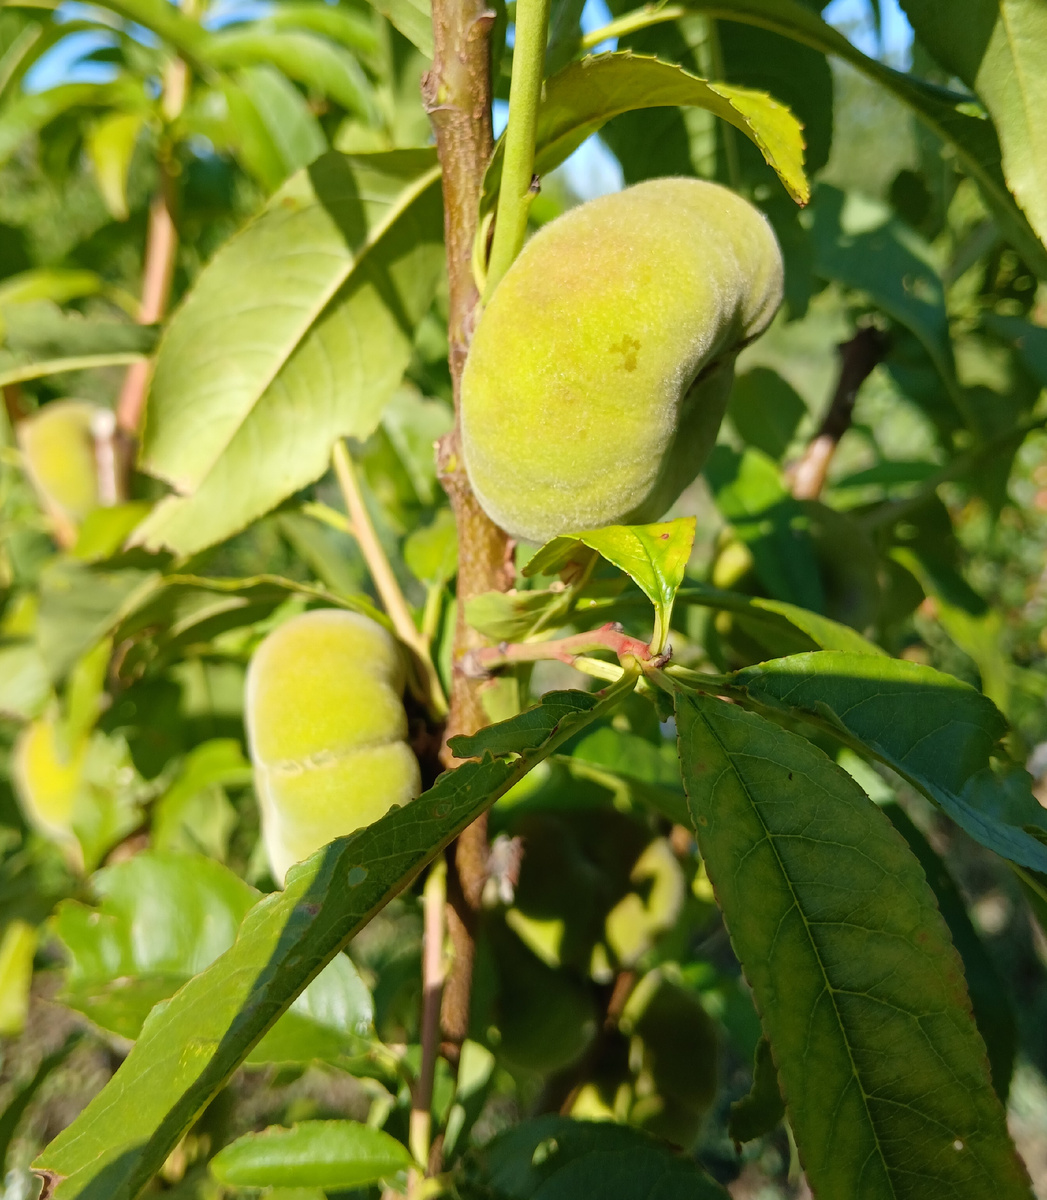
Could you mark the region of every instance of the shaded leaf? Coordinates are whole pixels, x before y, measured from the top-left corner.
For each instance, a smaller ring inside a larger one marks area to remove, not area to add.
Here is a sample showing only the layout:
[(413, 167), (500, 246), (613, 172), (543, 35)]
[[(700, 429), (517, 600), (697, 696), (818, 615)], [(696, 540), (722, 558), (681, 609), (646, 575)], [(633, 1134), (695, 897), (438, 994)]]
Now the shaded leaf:
[(960, 962), (922, 873), (900, 836), (848, 775), (804, 739), (721, 700), (679, 694), (676, 707), (684, 779), (700, 849), (770, 1042), (804, 1169), (814, 1195), (892, 1200), (919, 1195), (927, 1200), (981, 1200), (985, 1195), (1030, 1200), (1029, 1182), (1007, 1135), (1003, 1109), (991, 1088), (983, 1046), (971, 1017)]
[(757, 1045), (754, 1061), (752, 1088), (749, 1093), (740, 1100), (731, 1104), (728, 1122), (728, 1133), (737, 1145), (765, 1135), (773, 1131), (784, 1117), (785, 1107), (779, 1090), (777, 1073), (772, 1056), (770, 1043), (766, 1037), (761, 1037)]
[(722, 514), (751, 553), (755, 571), (764, 587), (780, 599), (817, 612), (824, 611), (825, 597), (809, 528), (810, 523), (800, 502), (793, 498), (786, 488), (778, 466), (762, 452), (749, 447), (740, 455), (725, 444), (716, 445), (703, 470)]
[(887, 803), (882, 809), (905, 840), (921, 865), (963, 964), (974, 1017), (987, 1049), (993, 1086), (1002, 1101), (1006, 1103), (1017, 1048), (1014, 1016), (1006, 984), (1000, 975), (985, 945), (972, 924), (963, 897), (941, 858), (936, 854), (924, 836), (897, 803)]
[(992, 701), (969, 685), (920, 663), (831, 652), (791, 656), (743, 669), (732, 677), (752, 700), (813, 717), (857, 749), (869, 751), (931, 799), (977, 841), (1014, 862), (1041, 871), (1047, 870), (1047, 813), (1031, 793), (1031, 777), (1015, 764), (992, 764), (1008, 725)]
[(632, 1128), (610, 1122), (576, 1121), (561, 1116), (547, 1115), (521, 1124), (495, 1137), (481, 1149), (473, 1152), (466, 1164), (466, 1178), (479, 1191), (466, 1194), (496, 1196), (500, 1200), (564, 1200), (585, 1195), (613, 1197), (617, 1200), (726, 1200), (727, 1192), (704, 1173), (693, 1160), (672, 1153), (664, 1144)]

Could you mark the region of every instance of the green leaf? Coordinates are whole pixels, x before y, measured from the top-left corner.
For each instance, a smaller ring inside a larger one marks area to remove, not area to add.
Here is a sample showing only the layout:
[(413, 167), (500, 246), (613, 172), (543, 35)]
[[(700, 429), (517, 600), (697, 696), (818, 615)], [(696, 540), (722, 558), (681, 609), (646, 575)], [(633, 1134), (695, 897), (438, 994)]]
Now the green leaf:
[(626, 1200), (726, 1200), (727, 1192), (705, 1174), (691, 1159), (673, 1153), (666, 1145), (635, 1129), (609, 1122), (577, 1121), (561, 1116), (548, 1115), (524, 1122), (498, 1135), (466, 1160), (466, 1177), (478, 1194), (496, 1196), (501, 1200), (568, 1200), (587, 1195)]
[(146, 115), (140, 112), (128, 113), (117, 112), (109, 114), (93, 125), (85, 139), (85, 148), (107, 207), (115, 220), (123, 221), (128, 219), (127, 183), (130, 166), (136, 143)]
[(411, 1166), (413, 1161), (405, 1146), (387, 1133), (350, 1120), (313, 1120), (299, 1123), (288, 1129), (272, 1126), (261, 1132), (244, 1135), (220, 1151), (209, 1163), (210, 1170), (221, 1183), (237, 1187), (300, 1187), (315, 1186), (326, 1189), (349, 1189), (375, 1183)]
[(829, 1198), (964, 1200), (1031, 1198), (1028, 1180), (1007, 1135), (1004, 1112), (990, 1085), (984, 1048), (970, 1015), (962, 967), (922, 873), (901, 837), (848, 775), (804, 739), (721, 700), (680, 694), (676, 706), (682, 769), (700, 850), (773, 1050), (789, 1117), (812, 1193)]
[[(60, 1000), (107, 1031), (134, 1041), (153, 1007), (170, 996), (232, 946), (244, 917), (260, 898), (260, 894), (219, 863), (201, 855), (147, 851), (92, 876), (92, 887), (101, 902), (95, 909), (72, 899), (59, 905), (50, 927), (64, 945), (70, 960)], [(332, 960), (285, 1012), (248, 1056), (251, 1063), (331, 1060), (356, 1054), (371, 1031), (373, 1008), (370, 996), (351, 962), (343, 955)]]
[(430, 0), (371, 0), (374, 7), (384, 16), (427, 58), (432, 59), (434, 51)]
[(992, 117), (1001, 144), (1003, 169), (1010, 188), (1042, 240), (1047, 244), (1047, 134), (1042, 117), (1047, 101), (1047, 10), (1039, 0), (957, 0), (946, 9), (932, 0), (901, 0), (902, 6), (920, 42), (949, 71), (978, 93)]
[[(103, 288), (102, 278), (92, 271), (56, 268), (39, 268), (22, 272), (4, 279), (0, 285), (0, 308), (13, 304), (25, 304), (41, 300), (49, 300), (59, 303), (96, 294)], [(6, 321), (3, 331), (7, 337)]]
[(111, 633), (121, 621), (137, 610), (159, 585), (161, 577), (159, 571), (139, 568), (111, 569), (91, 566), (73, 559), (57, 558), (41, 572), (37, 643), (41, 656), (52, 678), (60, 679), (86, 651)]
[(51, 693), (51, 680), (46, 666), (36, 646), (31, 643), (19, 643), (0, 646), (0, 715), (19, 720), (29, 720), (39, 715)]
[(681, 583), (695, 538), (696, 518), (690, 517), (667, 522), (640, 526), (610, 526), (595, 530), (558, 536), (538, 551), (523, 570), (526, 576), (553, 572), (571, 559), (579, 545), (585, 545), (629, 575), (654, 605), (656, 618), (652, 647), (656, 654), (662, 653), (667, 641), (675, 597)]
[(69, 1035), (57, 1049), (42, 1058), (34, 1074), (17, 1088), (0, 1115), (0, 1170), (6, 1171), (9, 1150), (20, 1122), (35, 1097), (52, 1073), (63, 1064), (70, 1054), (83, 1039), (83, 1031), (77, 1030)]
[(327, 140), (317, 119), (303, 96), (281, 72), (266, 65), (244, 68), (222, 84), (229, 115), (225, 136), (243, 163), (268, 191), (274, 191), (289, 175), (307, 165), (327, 149)]
[(1006, 1103), (1016, 1052), (1016, 1029), (1008, 989), (984, 943), (971, 922), (963, 897), (941, 858), (936, 854), (924, 836), (898, 804), (891, 802), (881, 807), (921, 865), (963, 964), (975, 1022), (986, 1046), (993, 1085), (1002, 1102)]
[(254, 28), (264, 31), (294, 29), (307, 30), (338, 43), (347, 49), (374, 58), (380, 51), (380, 44), (373, 27), (373, 23), (348, 7), (336, 7), (323, 3), (299, 2), (271, 9), (262, 20), (255, 23)]
[(352, 835), (336, 841), (290, 871), (285, 891), (265, 897), (246, 917), (234, 946), (149, 1016), (136, 1045), (111, 1082), (40, 1156), (36, 1167), (57, 1183), (53, 1200), (106, 1195), (107, 1200), (133, 1200), (207, 1104), (310, 979), (316, 975), (388, 901), (410, 883), (424, 866), (495, 800), (574, 733), (619, 701), (635, 682), (631, 677), (625, 686), (611, 687), (599, 705), (562, 715), (552, 736), (531, 753), (513, 762), (486, 758), (444, 774), (424, 796)]
[[(937, 136), (954, 148), (959, 165), (977, 181), (1005, 236), (1041, 278), (1047, 277), (1047, 252), (1011, 196), (1001, 165), (1001, 149), (993, 126), (977, 109), (968, 96), (951, 92), (894, 69), (862, 53), (844, 35), (826, 23), (812, 8), (796, 0), (691, 0), (686, 6), (689, 10), (758, 26), (786, 35), (813, 48), (842, 59), (905, 103)], [(656, 9), (641, 10), (651, 21), (660, 19)]]
[(807, 409), (802, 399), (785, 379), (769, 368), (757, 367), (736, 378), (731, 394), (728, 412), (728, 417), (743, 441), (761, 451), (776, 461), (780, 461), (788, 448)]
[[(536, 130), (535, 171), (544, 175), (565, 160), (583, 141), (613, 117), (630, 110), (671, 106), (696, 106), (707, 110), (738, 128), (755, 143), (795, 200), (806, 204), (810, 188), (804, 173), (802, 127), (789, 110), (764, 93), (698, 78), (677, 65), (625, 52), (588, 57), (565, 68), (546, 82)], [(483, 208), (491, 207), (500, 185), (504, 138), (499, 142), (485, 179)]]
[(460, 735), (449, 739), (448, 745), (455, 757), (461, 759), (480, 757), (488, 752), (495, 755), (524, 754), (538, 748), (561, 728), (561, 723), (582, 715), (594, 713), (599, 704), (599, 697), (594, 694), (576, 691), (553, 691), (545, 694), (539, 704), (499, 724), (488, 726), (469, 736)]
[(199, 62), (197, 54), (206, 44), (210, 36), (198, 22), (183, 14), (181, 10), (163, 0), (101, 0), (100, 6), (151, 31), (179, 51), (192, 62)]
[(768, 1134), (778, 1126), (785, 1114), (785, 1108), (778, 1085), (778, 1078), (772, 1055), (770, 1044), (766, 1037), (760, 1037), (754, 1058), (753, 1081), (750, 1092), (740, 1100), (731, 1104), (728, 1123), (728, 1133), (737, 1145)]
[(783, 601), (760, 597), (749, 597), (740, 593), (692, 584), (678, 592), (677, 600), (681, 603), (699, 605), (740, 614), (757, 626), (763, 625), (775, 631), (787, 632), (789, 627), (801, 633), (808, 643), (825, 650), (838, 650), (852, 653), (885, 656), (886, 652), (853, 629), (822, 615)]
[(994, 769), (991, 759), (1008, 727), (1003, 716), (989, 698), (961, 681), (924, 665), (901, 660), (827, 652), (778, 659), (739, 671), (732, 678), (750, 699), (817, 720), (856, 749), (873, 754), (933, 801), (976, 840), (1014, 863), (1047, 872), (1047, 813), (1031, 794), (1031, 778), (1011, 763)]
[(251, 783), (252, 771), (239, 742), (233, 739), (213, 739), (197, 745), (187, 756), (175, 780), (157, 801), (152, 810), (152, 847), (161, 851), (201, 852), (221, 861), (225, 859), (228, 839), (236, 822), (236, 813), (225, 797), (224, 786), (243, 786)]
[(16, 94), (0, 111), (0, 166), (5, 165), (26, 139), (69, 110), (82, 107), (104, 107), (126, 93), (126, 84), (69, 83), (59, 85), (42, 92)]
[(800, 502), (793, 498), (785, 486), (779, 467), (759, 450), (749, 447), (740, 455), (725, 444), (715, 446), (704, 470), (720, 512), (732, 526), (738, 538), (751, 552), (756, 573), (764, 587), (776, 596), (807, 609), (824, 610), (825, 596), (809, 528), (810, 522)]
[(440, 508), (430, 525), (415, 528), (404, 541), (403, 552), (404, 562), (415, 577), (424, 583), (440, 587), (455, 576), (457, 569), (457, 555), (458, 549), (457, 528), (449, 508)]
[[(63, 312), (53, 300), (40, 299), (5, 306), (0, 300), (0, 324), (5, 335), (4, 346), (0, 351), (0, 385), (42, 377), (50, 374), (134, 362), (150, 352), (157, 341), (157, 328), (120, 321), (84, 318), (77, 313)], [(61, 299), (97, 291), (97, 286), (87, 287), (89, 279), (98, 281), (92, 272), (29, 272), (22, 279), (32, 274), (34, 286), (49, 289), (51, 296)]]
[(291, 30), (271, 32), (254, 27), (211, 34), (203, 54), (211, 66), (225, 69), (270, 64), (315, 92), (330, 97), (351, 113), (369, 121), (374, 116), (375, 104), (371, 89), (362, 69), (351, 53), (320, 36)]
[(901, 222), (892, 219), (872, 231), (852, 235), (841, 230), (841, 217), (845, 200), (844, 193), (825, 184), (818, 188), (812, 208), (815, 220), (812, 228), (816, 274), (868, 294), (878, 307), (913, 333), (931, 360), (957, 410), (971, 421), (956, 375), (943, 285), (934, 267), (916, 250), (925, 250)]
[(332, 445), (340, 436), (368, 437), (409, 362), (414, 325), (427, 310), (441, 267), (442, 222), (439, 177), (431, 150), (348, 156), (330, 152), (287, 182), (252, 223), (223, 247), (205, 269), (170, 324), (159, 351), (149, 399), (142, 454), (142, 468), (171, 483), (181, 494), (164, 498), (137, 533), (138, 541), (188, 554), (229, 536), (326, 471)]

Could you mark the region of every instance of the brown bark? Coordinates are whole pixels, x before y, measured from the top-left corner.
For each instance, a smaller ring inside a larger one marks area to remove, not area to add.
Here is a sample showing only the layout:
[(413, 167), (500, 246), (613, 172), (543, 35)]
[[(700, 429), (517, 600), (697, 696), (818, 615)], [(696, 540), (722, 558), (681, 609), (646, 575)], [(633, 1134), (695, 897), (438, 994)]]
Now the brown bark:
[(841, 358), (840, 369), (834, 397), (817, 433), (808, 445), (802, 457), (789, 471), (792, 494), (799, 499), (817, 499), (823, 490), (832, 458), (841, 439), (851, 425), (854, 407), (860, 386), (886, 354), (888, 339), (883, 332), (873, 327), (861, 328), (847, 343), (838, 347)]
[[(442, 171), (449, 296), (449, 358), (457, 415), (461, 377), (480, 301), (470, 268), (484, 174), (492, 150), (490, 32), (496, 16), (481, 0), (435, 0), (433, 7), (434, 61), (422, 82), (423, 99), (434, 130)], [(480, 643), (465, 623), (465, 601), (487, 590), (505, 590), (511, 583), (511, 545), (506, 535), (486, 517), (473, 495), (462, 462), (457, 418), (454, 431), (442, 440), (438, 453), (438, 469), (456, 519), (459, 541), (455, 650), (447, 736), (473, 732), (487, 724), (481, 697), (482, 680), (469, 678), (460, 667), (463, 656)], [(442, 1021), (445, 1054), (454, 1067), (467, 1033), (476, 923), (487, 869), (486, 819), (479, 820), (458, 838), (448, 874), (448, 928), (454, 957), (444, 991)], [(449, 766), (455, 761), (445, 746), (443, 760)]]

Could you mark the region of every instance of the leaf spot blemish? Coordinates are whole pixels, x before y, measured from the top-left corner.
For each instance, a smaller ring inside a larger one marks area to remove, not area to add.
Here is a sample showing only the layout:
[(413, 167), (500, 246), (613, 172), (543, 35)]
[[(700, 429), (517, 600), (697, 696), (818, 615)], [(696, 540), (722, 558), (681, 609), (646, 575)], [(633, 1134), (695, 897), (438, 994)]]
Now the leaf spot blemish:
[(952, 1143), (954, 1149), (958, 1152), (964, 1150), (964, 1143), (961, 1139), (957, 1138)]
[(451, 806), (450, 802), (444, 801), (433, 806), (431, 813), (432, 817), (436, 819), (441, 819), (447, 816), (451, 810)]
[(793, 780), (793, 772), (790, 771), (788, 774), (788, 780), (791, 781)]
[(622, 368), (629, 373), (637, 369), (637, 355), (640, 348), (640, 342), (626, 334), (618, 344), (610, 346), (610, 353), (622, 354)]
[(350, 869), (347, 876), (347, 882), (350, 887), (360, 886), (368, 876), (368, 868), (357, 865)]

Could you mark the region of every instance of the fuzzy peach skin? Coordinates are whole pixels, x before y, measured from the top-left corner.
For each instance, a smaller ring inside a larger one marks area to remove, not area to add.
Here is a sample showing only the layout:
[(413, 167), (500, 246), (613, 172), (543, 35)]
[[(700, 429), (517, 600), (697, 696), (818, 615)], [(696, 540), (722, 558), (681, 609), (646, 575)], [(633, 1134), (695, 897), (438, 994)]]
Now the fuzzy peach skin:
[(778, 244), (766, 218), (748, 202), (722, 186), (694, 179), (668, 178), (649, 181), (578, 206), (538, 231), (501, 281), (478, 323), (463, 374), (461, 408), (463, 454), (473, 488), (488, 516), (514, 536), (541, 543), (563, 532), (658, 520), (700, 470), (713, 445), (725, 410), (738, 351), (767, 327), (782, 300), (783, 266)]
[(401, 697), (404, 685), (404, 664), (397, 644), (388, 632), (367, 616), (334, 609), (309, 611), (291, 619), (269, 634), (253, 654), (247, 675), (245, 715), (264, 841), (274, 877), (282, 885), (289, 867), (337, 837), (374, 822), (394, 805), (406, 804), (420, 793), (419, 765), (406, 741), (407, 721)]

